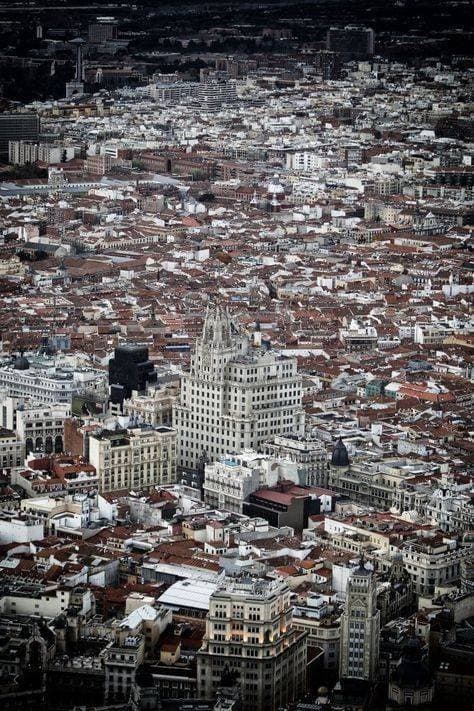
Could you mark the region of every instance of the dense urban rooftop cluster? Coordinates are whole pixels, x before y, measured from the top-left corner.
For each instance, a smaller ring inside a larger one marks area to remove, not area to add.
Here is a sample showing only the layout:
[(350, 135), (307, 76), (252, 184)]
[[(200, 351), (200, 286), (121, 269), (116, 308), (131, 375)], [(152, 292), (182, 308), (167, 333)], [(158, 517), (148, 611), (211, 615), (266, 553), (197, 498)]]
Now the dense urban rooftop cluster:
[[(375, 2), (356, 12), (347, 2), (321, 3), (319, 28), (310, 3), (286, 6), (267, 0), (256, 18), (245, 2), (237, 24), (235, 7), (219, 6), (108, 7), (106, 16), (78, 1), (61, 25), (47, 6), (33, 5), (23, 37), (14, 3), (0, 19), (1, 67), (24, 72), (26, 96), (5, 80), (0, 117), (0, 643), (0, 707), (7, 709), (96, 710), (337, 711), (344, 709), (470, 709), (473, 685), (474, 555), (472, 403), (473, 399), (473, 225), (472, 60), (465, 50), (466, 33), (442, 22), (435, 6), (431, 31), (421, 29), (414, 9), (399, 1), (390, 16)], [(40, 92), (29, 82), (47, 66), (49, 73)], [(447, 3), (461, 22), (464, 3)], [(400, 25), (405, 12), (414, 22), (412, 33)]]

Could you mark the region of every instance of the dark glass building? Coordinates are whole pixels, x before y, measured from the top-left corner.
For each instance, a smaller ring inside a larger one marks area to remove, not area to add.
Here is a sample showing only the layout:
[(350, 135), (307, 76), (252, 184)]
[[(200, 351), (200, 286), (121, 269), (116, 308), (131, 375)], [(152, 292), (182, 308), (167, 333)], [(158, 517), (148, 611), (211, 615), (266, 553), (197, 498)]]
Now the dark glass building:
[(328, 30), (326, 40), (326, 49), (330, 51), (339, 53), (344, 61), (362, 59), (366, 59), (374, 54), (374, 33), (371, 28), (352, 26), (347, 26), (343, 28), (337, 28), (333, 27)]
[(122, 405), (123, 401), (131, 396), (133, 390), (141, 392), (146, 390), (147, 385), (155, 383), (157, 379), (157, 375), (153, 363), (149, 360), (148, 347), (133, 345), (118, 346), (115, 350), (114, 356), (109, 362), (109, 377), (110, 397), (111, 403)]
[(18, 113), (16, 114), (4, 113), (0, 115), (0, 157), (4, 158), (8, 158), (9, 141), (19, 140), (32, 141), (37, 141), (39, 137), (40, 127), (40, 119), (37, 114), (29, 113)]

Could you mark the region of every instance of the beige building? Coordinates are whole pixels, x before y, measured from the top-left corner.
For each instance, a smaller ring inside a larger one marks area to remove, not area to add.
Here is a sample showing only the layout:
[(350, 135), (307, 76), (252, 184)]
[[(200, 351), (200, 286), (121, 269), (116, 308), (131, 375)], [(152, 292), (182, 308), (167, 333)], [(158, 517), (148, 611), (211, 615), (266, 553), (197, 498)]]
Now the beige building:
[(19, 437), (25, 444), (26, 455), (32, 451), (39, 451), (47, 454), (63, 452), (64, 444), (64, 427), (65, 421), (71, 414), (70, 404), (58, 403), (57, 404), (45, 405), (26, 404), (16, 410), (16, 429)]
[(213, 698), (218, 687), (225, 667), (237, 674), (242, 696), (242, 711), (275, 711), (299, 698), (305, 692), (306, 670), (306, 634), (295, 629), (293, 625), (289, 588), (281, 581), (248, 580), (244, 581), (230, 581), (211, 595), (209, 611), (203, 644), (197, 655), (198, 695), (202, 698)]
[(21, 261), (17, 255), (12, 255), (7, 257), (0, 259), (0, 277), (11, 276), (23, 276), (26, 274), (27, 268)]
[(161, 426), (156, 428), (146, 427), (137, 427), (111, 431), (103, 430), (99, 433), (91, 436), (89, 440), (89, 459), (99, 475), (99, 491), (112, 491), (118, 489), (140, 490), (175, 482), (176, 474), (176, 431), (169, 427)]
[(136, 420), (150, 425), (153, 427), (157, 427), (161, 425), (172, 426), (172, 422), (173, 408), (178, 399), (179, 393), (179, 377), (176, 384), (171, 384), (162, 388), (148, 388), (146, 394), (140, 394), (136, 391), (132, 391), (132, 395), (130, 399), (126, 399), (123, 404), (123, 413)]
[(438, 534), (421, 536), (415, 541), (411, 540), (404, 543), (400, 550), (403, 562), (413, 581), (416, 593), (420, 595), (433, 595), (436, 588), (454, 584), (460, 580), (461, 572), (461, 563), (473, 555), (471, 548), (467, 546), (460, 546), (455, 537), (452, 538)]

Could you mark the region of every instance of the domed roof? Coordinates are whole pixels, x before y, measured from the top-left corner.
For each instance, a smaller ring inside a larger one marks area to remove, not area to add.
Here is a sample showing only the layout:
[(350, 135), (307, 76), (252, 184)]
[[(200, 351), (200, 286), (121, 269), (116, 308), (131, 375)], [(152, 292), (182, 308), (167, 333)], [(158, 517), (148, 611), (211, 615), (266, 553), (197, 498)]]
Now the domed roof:
[(60, 614), (54, 621), (53, 625), (55, 629), (65, 629), (67, 625), (66, 618), (64, 614)]
[(13, 364), (13, 368), (17, 370), (25, 370), (29, 369), (30, 365), (30, 364), (28, 360), (24, 355), (22, 351), (19, 356), (16, 357)]
[(278, 174), (274, 174), (273, 178), (271, 180), (268, 185), (267, 189), (269, 193), (274, 194), (284, 194), (284, 188), (280, 181), (280, 177)]
[(348, 452), (346, 447), (343, 442), (341, 436), (337, 442), (333, 451), (331, 459), (331, 465), (337, 467), (347, 467), (350, 465)]
[(430, 686), (432, 682), (429, 670), (422, 660), (421, 645), (420, 640), (413, 636), (407, 643), (403, 649), (401, 662), (394, 671), (391, 678), (392, 683), (405, 688), (409, 687), (416, 688)]

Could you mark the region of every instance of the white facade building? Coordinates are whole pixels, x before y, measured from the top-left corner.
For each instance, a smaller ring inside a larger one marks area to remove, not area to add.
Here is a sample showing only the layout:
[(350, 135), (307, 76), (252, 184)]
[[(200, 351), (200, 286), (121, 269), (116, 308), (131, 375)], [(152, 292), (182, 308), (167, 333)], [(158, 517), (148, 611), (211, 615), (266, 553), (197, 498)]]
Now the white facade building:
[(225, 459), (205, 466), (204, 501), (208, 506), (232, 512), (242, 513), (244, 501), (248, 495), (259, 488), (261, 477), (258, 469), (231, 459)]
[(40, 519), (35, 520), (21, 515), (20, 513), (2, 512), (0, 520), (0, 545), (14, 543), (27, 543), (44, 539), (44, 524)]
[(319, 438), (303, 435), (277, 435), (268, 442), (266, 442), (263, 448), (265, 452), (275, 457), (283, 458), (295, 463), (302, 474), (304, 481), (300, 482), (310, 486), (327, 486), (328, 480), (328, 456), (324, 446)]
[(271, 436), (288, 432), (304, 433), (304, 411), (302, 407), (302, 382), (297, 373), (297, 359), (279, 356), (273, 352), (251, 348), (248, 338), (237, 332), (228, 315), (218, 307), (206, 315), (202, 336), (197, 339), (195, 350), (192, 355), (190, 371), (183, 376), (180, 400), (174, 411), (174, 425), (178, 432), (178, 464), (184, 468), (195, 469), (204, 452), (212, 462), (230, 452), (239, 452), (245, 449), (257, 449)]
[(438, 535), (422, 537), (417, 542), (409, 541), (404, 544), (401, 549), (403, 563), (413, 580), (416, 594), (426, 596), (433, 595), (436, 588), (452, 584), (459, 581), (462, 561), (468, 559), (472, 552), (469, 547), (460, 546), (455, 538), (444, 537)]
[(63, 146), (55, 144), (43, 143), (38, 143), (18, 140), (16, 141), (9, 141), (9, 162), (15, 165), (23, 165), (33, 163), (40, 161), (49, 164), (56, 164), (61, 162), (68, 161), (74, 158), (74, 146)]
[(179, 389), (176, 385), (172, 384), (162, 388), (149, 387), (145, 394), (140, 394), (136, 391), (132, 391), (132, 397), (123, 401), (123, 413), (139, 422), (145, 423), (155, 427), (162, 425), (171, 426), (172, 420), (173, 406), (177, 401)]
[(438, 527), (445, 532), (470, 530), (474, 529), (474, 514), (471, 504), (471, 494), (472, 484), (461, 487), (441, 487), (435, 490), (426, 505), (426, 515), (432, 518)]
[(73, 394), (90, 392), (99, 394), (106, 393), (106, 373), (89, 367), (74, 366), (55, 359), (36, 357), (27, 358), (22, 354), (14, 360), (0, 367), (0, 389), (8, 396), (22, 398), (27, 398), (42, 404), (70, 403)]
[(0, 469), (10, 469), (14, 467), (21, 466), (24, 456), (25, 450), (24, 443), (19, 439), (15, 433), (7, 429), (0, 427)]

